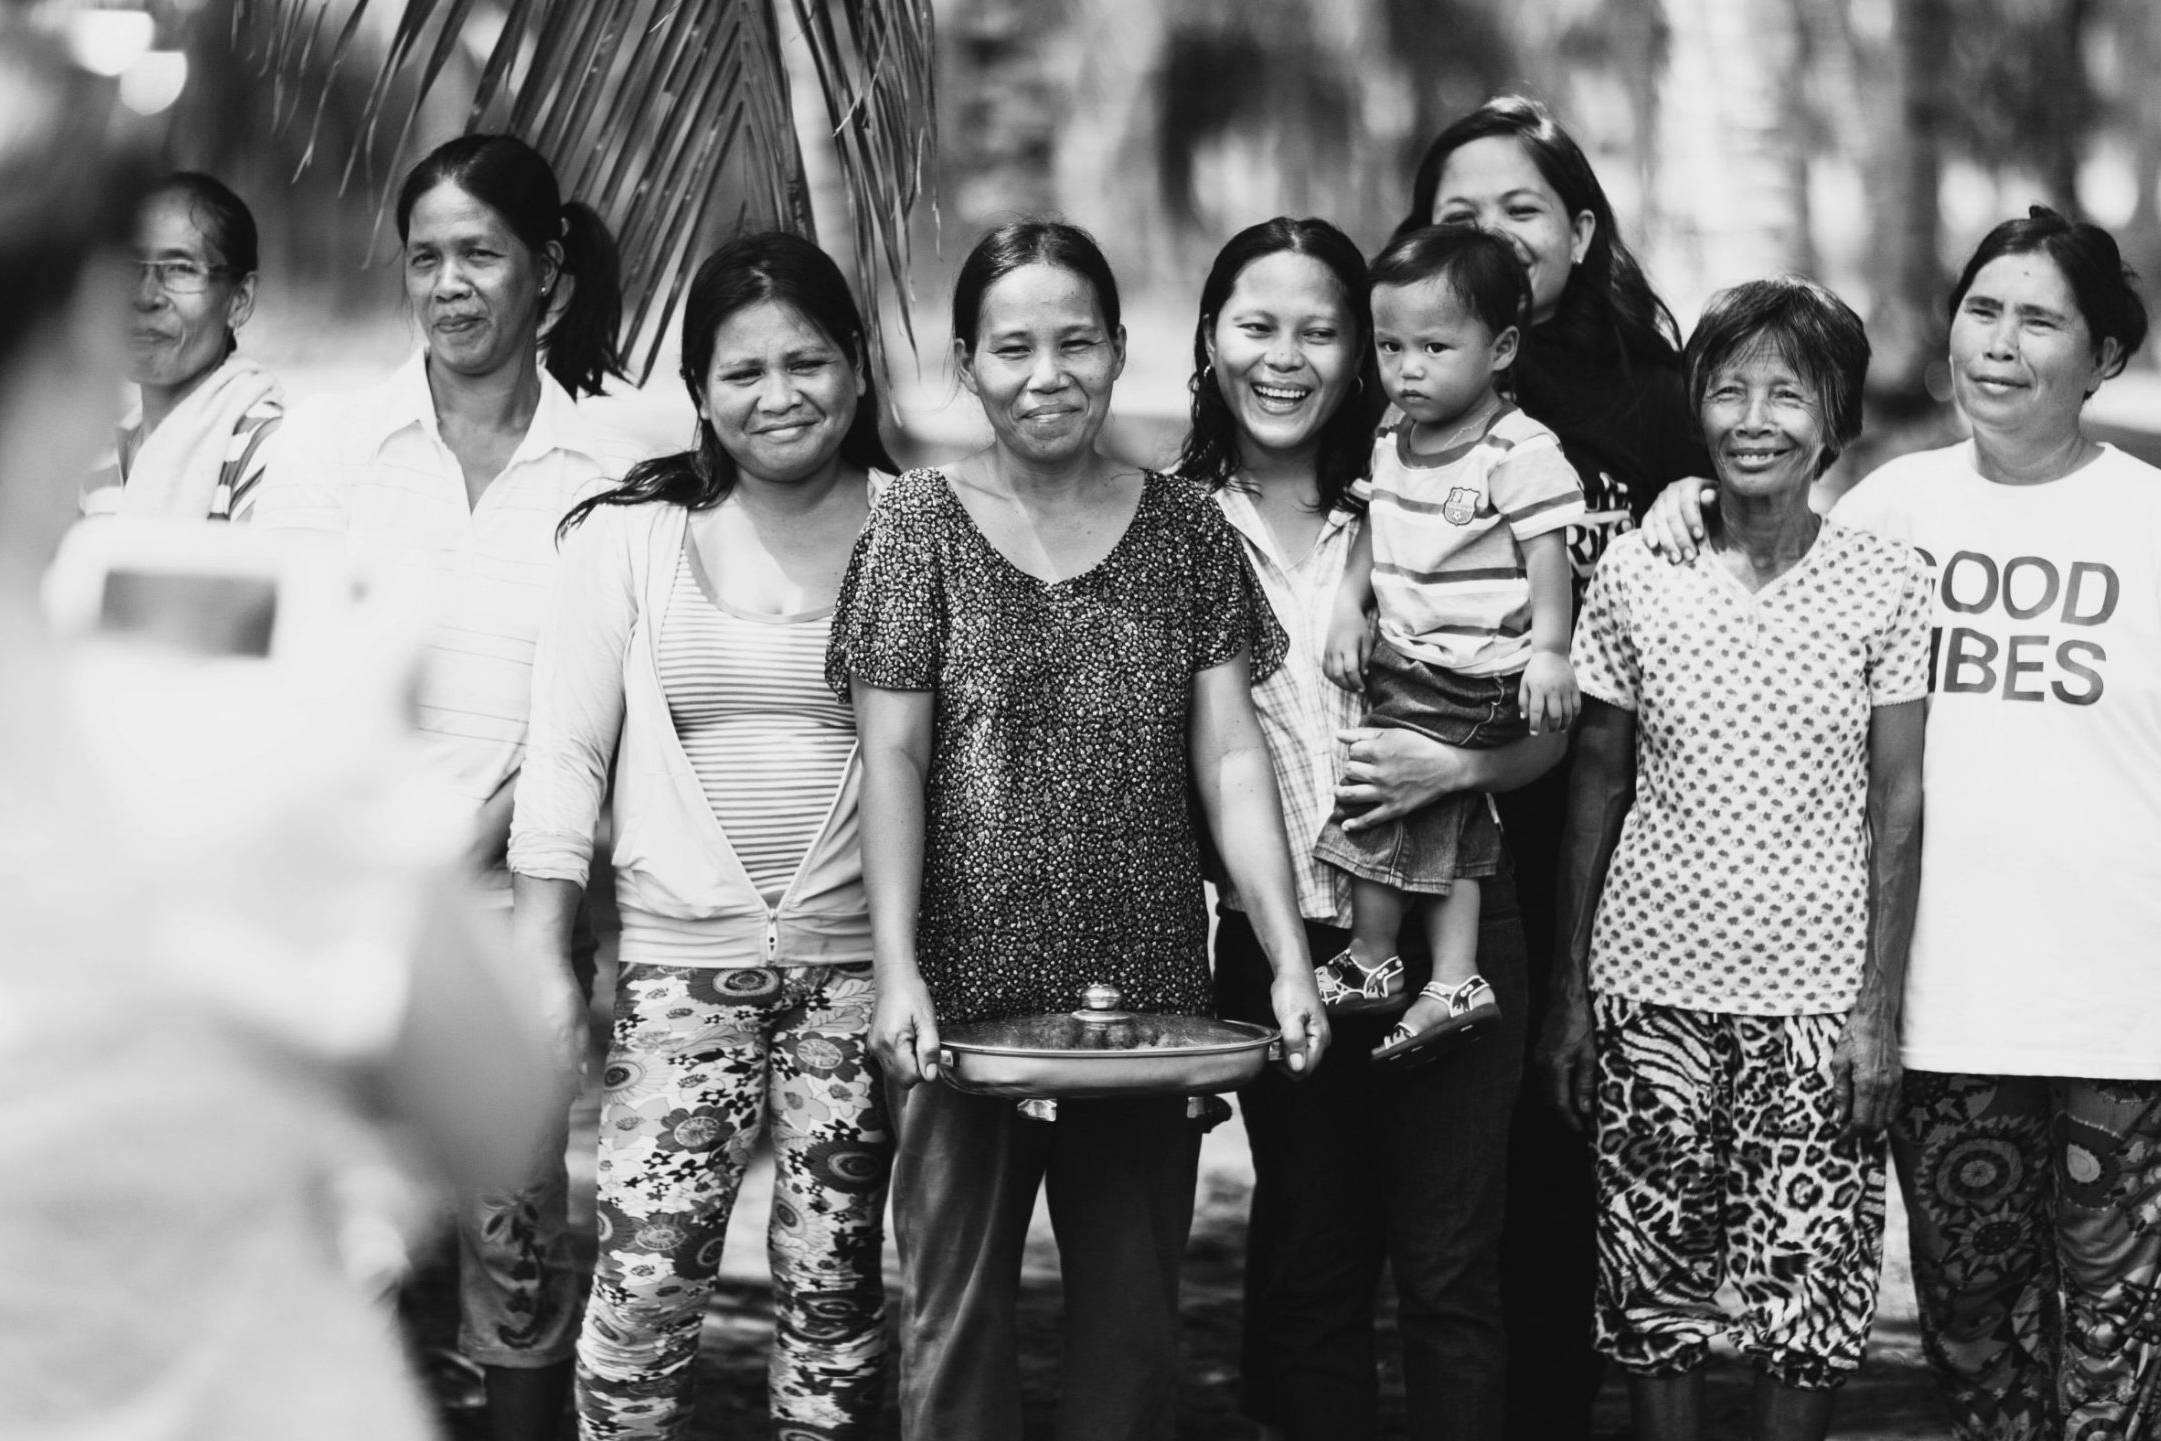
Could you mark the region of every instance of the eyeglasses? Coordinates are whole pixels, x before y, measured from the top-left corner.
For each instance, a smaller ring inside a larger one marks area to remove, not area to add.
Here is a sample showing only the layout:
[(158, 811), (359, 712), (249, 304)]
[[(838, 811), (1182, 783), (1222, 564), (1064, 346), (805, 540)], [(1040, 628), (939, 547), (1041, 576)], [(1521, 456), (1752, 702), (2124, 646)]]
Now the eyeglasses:
[(203, 265), (191, 259), (134, 261), (144, 275), (153, 280), (160, 290), (169, 295), (192, 295), (204, 292), (213, 276), (228, 276), (234, 273), (229, 267)]

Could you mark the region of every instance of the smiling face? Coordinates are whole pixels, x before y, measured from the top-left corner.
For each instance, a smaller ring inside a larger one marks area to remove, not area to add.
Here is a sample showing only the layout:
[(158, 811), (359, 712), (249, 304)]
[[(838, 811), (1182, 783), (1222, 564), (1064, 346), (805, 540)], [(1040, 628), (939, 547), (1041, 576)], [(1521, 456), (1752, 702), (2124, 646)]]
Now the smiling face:
[(229, 275), (223, 268), (224, 258), (204, 233), (186, 196), (167, 193), (153, 196), (139, 215), (136, 238), (137, 260), (190, 267), (204, 272), (204, 288), (192, 294), (167, 288), (147, 270), (138, 271), (128, 327), (127, 378), (145, 387), (175, 391), (185, 388), (217, 366), (226, 357), (229, 330), (237, 329), (252, 313), (255, 278)]
[(404, 256), (405, 287), (432, 363), (469, 378), (490, 375), (535, 354), (543, 308), (542, 289), (553, 287), (561, 255), (553, 241), (538, 255), (513, 233), (498, 212), (452, 182), (444, 182), (418, 197), (409, 214)]
[(2004, 254), (1981, 268), (1961, 300), (1950, 327), (1949, 349), (1955, 400), (1976, 428), (2010, 433), (2075, 424), (2086, 397), (2102, 382), (2114, 362), (2114, 341), (2097, 347), (2069, 283), (2054, 260), (2043, 253)]
[(1309, 255), (1279, 250), (1254, 260), (1241, 271), (1208, 333), (1208, 353), (1215, 370), (1214, 380), (1238, 426), (1241, 450), (1282, 460), (1310, 459), (1317, 451), (1321, 432), (1356, 381), (1358, 329), (1341, 286), (1327, 266)]
[(1511, 136), (1490, 136), (1466, 143), (1451, 154), (1442, 169), (1430, 220), (1437, 224), (1471, 223), (1504, 235), (1514, 244), (1530, 273), (1533, 324), (1548, 320), (1557, 308), (1573, 267), (1587, 252), (1596, 223), (1588, 209), (1571, 215), (1523, 145)]
[(1495, 375), (1513, 361), (1519, 332), (1511, 325), (1497, 334), (1476, 317), (1443, 280), (1432, 280), (1406, 286), (1376, 285), (1371, 298), (1376, 348), (1382, 380), (1390, 401), (1421, 427), (1413, 437), (1414, 445), (1439, 436), (1430, 434), (1458, 423), (1491, 395)]
[(1797, 493), (1804, 497), (1820, 471), (1827, 441), (1822, 399), (1775, 346), (1760, 341), (1745, 348), (1709, 377), (1701, 402), (1700, 423), (1723, 493), (1757, 499)]
[(1124, 331), (1108, 327), (1093, 287), (1081, 274), (1037, 261), (1020, 267), (993, 282), (983, 293), (972, 354), (959, 340), (954, 344), (962, 383), (981, 403), (998, 445), (1028, 465), (1053, 465), (1075, 459), (1090, 449), (1108, 414), (1112, 388), (1124, 364)]
[(712, 426), (720, 445), (747, 478), (784, 485), (815, 478), (834, 468), (866, 387), (863, 372), (844, 349), (799, 310), (775, 301), (763, 301), (732, 313), (718, 327), (710, 366), (697, 400), (701, 417)]

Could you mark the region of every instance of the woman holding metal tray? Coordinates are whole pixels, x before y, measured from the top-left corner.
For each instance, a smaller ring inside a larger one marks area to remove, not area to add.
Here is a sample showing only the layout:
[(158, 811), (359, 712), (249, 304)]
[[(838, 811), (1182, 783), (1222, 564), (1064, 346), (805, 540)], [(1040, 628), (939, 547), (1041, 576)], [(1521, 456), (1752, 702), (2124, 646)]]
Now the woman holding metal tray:
[(954, 352), (962, 384), (981, 401), (994, 438), (988, 449), (945, 468), (904, 474), (881, 498), (844, 581), (833, 629), (828, 678), (853, 697), (863, 750), (863, 845), (879, 985), (871, 1041), (891, 1087), (899, 1146), (892, 1193), (905, 1287), (901, 1408), (907, 1437), (1013, 1436), (1022, 1432), (1014, 1312), (1025, 1235), (1038, 1186), (1046, 1186), (1063, 1259), (1067, 1332), (1058, 1437), (1170, 1435), (1175, 1387), (1178, 1268), (1191, 1219), (1199, 1136), (1180, 1095), (1068, 1101), (1052, 1125), (1024, 1118), (1010, 1101), (937, 1084), (941, 1026), (1073, 1009), (1092, 982), (1116, 986), (1131, 1012), (1202, 1014), (1211, 1006), (1198, 818), (1205, 820), (1273, 965), (1272, 1009), (1292, 1071), (1311, 1070), (1326, 1043), (1268, 759), (1249, 696), (1250, 677), (1274, 670), (1285, 643), (1222, 516), (1196, 487), (1114, 463), (1094, 448), (1125, 353), (1114, 278), (1092, 239), (1065, 224), (1020, 221), (987, 234), (961, 267), (954, 298)]

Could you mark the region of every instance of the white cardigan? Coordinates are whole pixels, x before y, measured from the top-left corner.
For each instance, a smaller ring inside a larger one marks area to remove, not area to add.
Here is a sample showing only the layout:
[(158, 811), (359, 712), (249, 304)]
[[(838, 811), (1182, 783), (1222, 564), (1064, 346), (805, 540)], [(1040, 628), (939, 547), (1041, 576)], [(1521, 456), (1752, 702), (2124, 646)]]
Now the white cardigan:
[(871, 933), (859, 849), (860, 754), (852, 751), (824, 821), (776, 907), (767, 907), (717, 822), (675, 731), (657, 671), (657, 632), (687, 532), (688, 511), (677, 504), (597, 507), (565, 541), (536, 658), (529, 737), (515, 802), (508, 866), (520, 875), (585, 883), (611, 760), (614, 764), (614, 861), (624, 961), (716, 967), (853, 963), (871, 960)]

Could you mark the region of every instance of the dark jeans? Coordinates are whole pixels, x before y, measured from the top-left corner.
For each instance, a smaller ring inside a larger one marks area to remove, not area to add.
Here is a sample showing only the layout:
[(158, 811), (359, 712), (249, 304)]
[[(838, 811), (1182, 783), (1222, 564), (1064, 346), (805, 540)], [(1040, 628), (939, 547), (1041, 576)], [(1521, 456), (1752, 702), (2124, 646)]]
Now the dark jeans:
[(1022, 1425), (1016, 1314), (1023, 1250), (1038, 1187), (1045, 1189), (1059, 1248), (1065, 1307), (1064, 1369), (1054, 1435), (1058, 1441), (1157, 1441), (1172, 1435), (1177, 1374), (1178, 1280), (1194, 1204), (1200, 1129), (1187, 1119), (1184, 1099), (1062, 1101), (1055, 1122), (1025, 1119), (1011, 1100), (962, 1094), (938, 1081), (888, 1092), (899, 1141), (890, 1198), (904, 1284), (900, 1408), (906, 1441), (1018, 1441)]
[[(1509, 1441), (1582, 1441), (1590, 1435), (1592, 1413), (1605, 1365), (1593, 1346), (1593, 1312), (1597, 1279), (1595, 1173), (1587, 1140), (1536, 1090), (1516, 1108), (1506, 1164), (1509, 1205), (1501, 1240), (1501, 1272), (1509, 1353), (1518, 1360), (1509, 1373), (1505, 1434)], [(1497, 796), (1516, 875), (1529, 959), (1529, 1000), (1522, 1037), (1528, 1059), (1546, 1015), (1555, 945), (1558, 855), (1565, 818), (1569, 766), (1565, 763), (1527, 787)]]
[[(1485, 886), (1477, 962), (1501, 1002), (1502, 1021), (1492, 1032), (1419, 1069), (1376, 1073), (1366, 1058), (1391, 1024), (1388, 1017), (1333, 1018), (1333, 1047), (1312, 1076), (1296, 1082), (1272, 1070), (1240, 1094), (1255, 1170), (1245, 1292), (1244, 1409), (1253, 1419), (1280, 1427), (1291, 1441), (1361, 1441), (1378, 1433), (1374, 1300), (1384, 1262), (1397, 1286), (1411, 1438), (1487, 1441), (1499, 1437), (1506, 1362), (1497, 1245), (1505, 1202), (1504, 1158), (1523, 1051), (1525, 960), (1513, 889), (1504, 870)], [(1216, 936), (1217, 1004), (1225, 1017), (1269, 1022), (1268, 967), (1246, 917), (1226, 910)], [(1348, 932), (1308, 923), (1309, 944), (1317, 957), (1341, 950)]]

